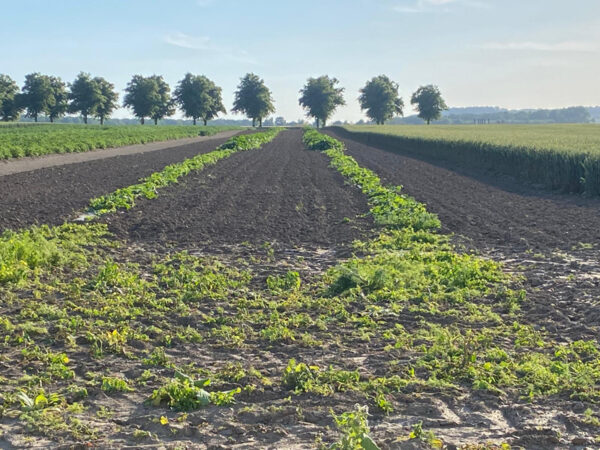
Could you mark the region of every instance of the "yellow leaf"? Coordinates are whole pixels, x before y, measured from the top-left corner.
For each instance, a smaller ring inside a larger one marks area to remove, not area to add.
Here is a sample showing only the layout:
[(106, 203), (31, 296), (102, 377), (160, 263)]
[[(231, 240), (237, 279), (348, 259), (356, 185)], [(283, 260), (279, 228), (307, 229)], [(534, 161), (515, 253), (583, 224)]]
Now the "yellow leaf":
[(161, 416), (160, 419), (160, 423), (163, 425), (167, 425), (169, 422), (167, 417), (163, 416)]

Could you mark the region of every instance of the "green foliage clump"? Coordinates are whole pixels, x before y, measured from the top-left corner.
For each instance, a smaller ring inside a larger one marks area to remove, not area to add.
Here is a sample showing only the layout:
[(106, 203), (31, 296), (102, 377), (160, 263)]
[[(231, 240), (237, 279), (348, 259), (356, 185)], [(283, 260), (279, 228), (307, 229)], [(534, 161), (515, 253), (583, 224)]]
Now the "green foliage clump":
[(130, 387), (126, 380), (116, 377), (110, 377), (106, 376), (102, 378), (101, 389), (105, 392), (109, 393), (116, 392), (131, 392), (135, 390)]
[(0, 237), (0, 284), (24, 280), (31, 274), (43, 269), (49, 269), (53, 267), (73, 267), (85, 265), (86, 261), (85, 251), (81, 248), (83, 244), (99, 243), (107, 233), (105, 225), (84, 225), (66, 224), (58, 227), (36, 226), (20, 231), (5, 231)]
[(331, 450), (357, 450), (361, 449), (368, 450), (378, 450), (379, 448), (369, 434), (370, 430), (368, 423), (368, 407), (356, 405), (355, 410), (337, 415), (332, 412), (335, 423), (342, 436), (340, 440), (329, 447)]
[(296, 271), (288, 271), (285, 275), (281, 276), (269, 275), (266, 280), (266, 284), (271, 291), (275, 293), (286, 291), (295, 291), (299, 289), (301, 285), (301, 281), (299, 273)]
[(208, 392), (204, 388), (210, 385), (211, 381), (208, 378), (195, 380), (188, 376), (180, 372), (176, 372), (175, 378), (160, 388), (154, 391), (149, 400), (153, 406), (158, 406), (163, 404), (181, 411), (188, 411), (197, 409), (207, 406), (211, 403), (218, 406), (225, 406), (235, 403), (235, 395), (241, 392), (241, 388), (225, 391)]

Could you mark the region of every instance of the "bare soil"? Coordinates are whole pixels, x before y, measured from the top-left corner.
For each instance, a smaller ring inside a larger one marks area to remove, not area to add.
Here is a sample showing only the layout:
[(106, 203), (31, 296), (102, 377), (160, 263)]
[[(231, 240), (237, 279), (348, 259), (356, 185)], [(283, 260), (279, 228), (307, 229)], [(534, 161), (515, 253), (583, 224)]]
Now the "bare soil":
[(289, 249), (307, 246), (314, 248), (326, 248), (349, 243), (362, 236), (370, 226), (370, 219), (363, 217), (369, 209), (364, 195), (359, 190), (347, 187), (342, 176), (328, 167), (328, 159), (324, 154), (304, 149), (301, 140), (302, 130), (287, 130), (257, 151), (239, 152), (211, 167), (186, 177), (180, 184), (162, 190), (157, 199), (141, 200), (135, 208), (107, 218), (110, 230), (120, 237), (138, 242), (204, 247), (213, 249), (217, 246), (232, 246), (246, 243), (279, 245)]

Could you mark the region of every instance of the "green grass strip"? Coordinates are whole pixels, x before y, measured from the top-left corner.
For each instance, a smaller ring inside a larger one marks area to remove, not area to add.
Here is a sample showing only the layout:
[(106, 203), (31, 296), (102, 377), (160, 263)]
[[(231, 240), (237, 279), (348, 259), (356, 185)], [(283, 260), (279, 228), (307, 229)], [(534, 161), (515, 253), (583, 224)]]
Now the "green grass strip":
[(178, 182), (180, 178), (194, 171), (200, 171), (206, 166), (214, 164), (220, 160), (228, 157), (237, 152), (258, 148), (274, 139), (283, 128), (274, 128), (267, 131), (250, 134), (234, 136), (215, 150), (205, 154), (201, 154), (178, 163), (169, 165), (159, 172), (154, 173), (147, 177), (141, 179), (139, 183), (117, 190), (112, 193), (90, 200), (90, 211), (96, 215), (101, 215), (114, 212), (120, 209), (129, 209), (135, 206), (135, 200), (142, 197), (149, 199), (157, 197), (159, 189)]
[(436, 215), (427, 212), (425, 206), (411, 198), (400, 193), (402, 187), (396, 186), (384, 186), (379, 178), (374, 172), (362, 167), (351, 157), (345, 154), (343, 143), (331, 137), (324, 135), (313, 129), (307, 129), (304, 134), (303, 141), (307, 148), (324, 151), (332, 160), (332, 165), (345, 177), (361, 188), (362, 192), (368, 196), (371, 207), (370, 211), (377, 225), (392, 228), (400, 228), (411, 227), (415, 230), (432, 230), (440, 227), (440, 222)]

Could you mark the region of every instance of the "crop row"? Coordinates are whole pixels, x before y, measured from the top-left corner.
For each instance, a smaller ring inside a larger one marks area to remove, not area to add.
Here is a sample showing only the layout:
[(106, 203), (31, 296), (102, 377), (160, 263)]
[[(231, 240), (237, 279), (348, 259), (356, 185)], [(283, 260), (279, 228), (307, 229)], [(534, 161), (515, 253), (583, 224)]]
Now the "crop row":
[[(372, 202), (371, 212), (375, 218), (382, 213), (386, 217), (404, 217), (405, 227), (383, 224), (383, 231), (378, 238), (360, 247), (368, 256), (353, 258), (330, 271), (330, 290), (339, 294), (346, 291), (355, 300), (361, 298), (365, 308), (388, 308), (401, 314), (403, 318), (394, 331), (389, 322), (387, 334), (395, 341), (394, 347), (404, 353), (416, 352), (421, 355), (412, 369), (424, 369), (428, 372), (423, 380), (418, 376), (412, 382), (419, 383), (425, 380), (454, 384), (466, 383), (477, 389), (483, 389), (505, 394), (505, 390), (516, 389), (529, 398), (564, 392), (578, 398), (599, 398), (597, 384), (600, 380), (600, 351), (595, 341), (578, 341), (567, 347), (550, 343), (551, 336), (537, 332), (519, 321), (520, 304), (525, 300), (525, 292), (509, 289), (511, 281), (496, 263), (473, 255), (456, 253), (445, 237), (437, 234), (434, 222), (427, 226), (400, 201)], [(312, 148), (323, 150), (331, 159), (331, 164), (352, 182), (368, 193), (376, 189), (397, 193), (399, 188), (381, 186), (375, 174), (358, 166), (352, 158), (344, 154), (344, 144), (338, 140), (309, 129), (305, 135), (305, 142)], [(423, 313), (429, 320), (418, 319), (408, 328), (414, 314), (417, 318)]]
[(142, 197), (150, 199), (157, 196), (157, 190), (177, 182), (182, 177), (193, 171), (202, 170), (205, 166), (214, 164), (218, 161), (228, 157), (237, 152), (258, 148), (274, 139), (283, 128), (272, 128), (267, 131), (249, 134), (234, 136), (215, 150), (205, 154), (201, 154), (178, 163), (168, 165), (162, 170), (140, 180), (140, 183), (134, 184), (97, 198), (90, 200), (90, 209), (96, 216), (122, 209), (129, 209), (135, 205), (135, 200)]
[(473, 167), (492, 170), (519, 178), (529, 183), (540, 184), (548, 188), (568, 192), (600, 195), (600, 127), (593, 125), (493, 126), (440, 126), (428, 127), (406, 126), (363, 127), (349, 126), (344, 129), (353, 136), (369, 144), (402, 149), (427, 157), (452, 161)]
[(236, 129), (236, 127), (222, 127), (216, 126), (198, 127), (176, 126), (152, 127), (122, 126), (75, 125), (63, 124), (38, 124), (34, 126), (0, 126), (0, 159), (16, 158), (27, 156), (38, 156), (55, 153), (85, 152), (90, 150), (116, 147), (199, 136), (207, 136), (228, 130)]

